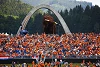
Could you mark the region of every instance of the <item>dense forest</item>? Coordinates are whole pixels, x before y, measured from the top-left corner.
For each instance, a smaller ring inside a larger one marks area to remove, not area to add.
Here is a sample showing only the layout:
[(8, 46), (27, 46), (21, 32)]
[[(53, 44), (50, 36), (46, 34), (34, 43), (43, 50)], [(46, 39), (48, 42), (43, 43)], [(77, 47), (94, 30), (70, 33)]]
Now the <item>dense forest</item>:
[[(0, 33), (6, 33), (6, 32), (10, 34), (12, 34), (10, 33), (16, 34), (18, 29), (21, 24), (21, 23), (25, 17), (32, 8), (34, 8), (34, 7), (22, 2), (19, 0), (0, 0)], [(35, 14), (40, 13), (40, 10), (39, 10), (30, 18), (29, 22), (31, 23), (32, 22), (33, 24)], [(29, 25), (31, 25), (30, 23)]]
[(64, 19), (68, 26), (71, 31), (72, 32), (76, 33), (77, 32), (81, 32), (85, 33), (90, 32), (100, 33), (100, 7), (96, 5), (91, 7), (90, 8), (87, 4), (87, 6), (84, 10), (81, 6), (80, 4), (78, 7), (77, 5), (74, 9), (70, 9), (69, 13), (67, 10), (66, 10), (62, 12), (62, 10), (60, 13)]
[[(67, 9), (63, 11), (59, 11), (59, 12), (64, 19), (68, 26), (71, 32), (75, 33), (77, 32), (81, 32), (85, 33), (90, 32), (100, 33), (100, 7), (96, 5), (91, 7), (87, 5), (87, 6), (84, 10), (81, 6), (80, 4), (78, 7), (77, 5), (74, 9), (70, 9), (70, 11), (67, 10)], [(17, 31), (20, 25), (24, 18), (33, 7), (27, 4), (23, 3), (19, 0), (0, 0), (0, 33), (4, 33), (2, 32), (6, 33), (6, 32), (10, 34), (12, 34), (10, 33), (16, 34)], [(37, 12), (37, 14), (36, 14), (32, 17), (30, 18), (29, 23), (28, 23), (26, 28), (29, 32), (30, 33), (43, 33), (42, 23), (43, 21), (43, 16), (45, 16), (41, 13)], [(64, 33), (63, 29), (59, 21), (55, 15), (52, 11), (48, 10), (49, 11), (45, 12), (52, 16), (57, 23), (59, 23), (59, 25), (56, 25), (57, 29), (56, 27), (57, 31), (56, 29), (57, 34), (61, 34)]]
[[(96, 33), (100, 33), (100, 7), (96, 5), (91, 7), (87, 5), (87, 6), (84, 10), (81, 6), (80, 4), (78, 7), (77, 5), (74, 9), (70, 9), (70, 11), (67, 10), (67, 9), (63, 11), (59, 11), (60, 15), (63, 17), (69, 28), (72, 33), (80, 33), (78, 32), (87, 33), (93, 32)], [(57, 34), (61, 34), (65, 32), (64, 31), (59, 21), (55, 15), (52, 11), (48, 10), (48, 12), (47, 13), (53, 17), (55, 21), (56, 22), (60, 24), (56, 25), (56, 30)], [(36, 30), (39, 32), (41, 32), (40, 28), (37, 27), (37, 25), (41, 24), (42, 20), (41, 22), (42, 18), (42, 17), (39, 13), (35, 18), (36, 18), (34, 21), (34, 28), (37, 28), (33, 30), (37, 31)], [(42, 29), (42, 26), (41, 27)]]
[(0, 0), (0, 14), (11, 15), (19, 16), (20, 15), (26, 15), (32, 7), (32, 6), (29, 5), (21, 2), (20, 0)]

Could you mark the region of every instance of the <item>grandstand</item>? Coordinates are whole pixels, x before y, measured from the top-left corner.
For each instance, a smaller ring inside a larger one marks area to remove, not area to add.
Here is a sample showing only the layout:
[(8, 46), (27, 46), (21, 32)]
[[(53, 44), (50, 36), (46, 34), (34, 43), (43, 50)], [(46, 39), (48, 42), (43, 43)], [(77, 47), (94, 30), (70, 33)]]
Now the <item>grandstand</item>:
[(90, 33), (72, 33), (73, 36), (72, 36), (69, 34), (63, 34), (60, 36), (56, 34), (48, 34), (42, 33), (41, 35), (37, 34), (31, 34), (33, 35), (26, 34), (25, 36), (21, 35), (12, 36), (10, 35), (0, 34), (0, 47), (1, 45), (0, 52), (0, 59), (35, 59), (39, 62), (41, 60), (45, 62), (46, 59), (60, 59), (58, 60), (67, 59), (100, 59), (100, 34)]
[[(15, 63), (20, 64), (21, 62), (22, 66), (23, 67), (28, 67), (26, 63), (32, 63), (32, 67), (65, 67), (73, 67), (86, 66), (86, 67), (91, 65), (95, 67), (100, 67), (100, 33), (71, 33), (65, 22), (59, 13), (57, 12), (49, 6), (47, 5), (40, 5), (35, 8), (35, 10), (30, 11), (28, 15), (26, 16), (19, 29), (17, 33), (17, 35), (12, 35), (1, 33), (0, 34), (0, 64), (11, 64), (12, 62), (12, 67), (15, 67)], [(43, 33), (41, 34), (35, 33), (37, 34), (33, 34), (29, 35), (27, 30), (25, 30), (26, 24), (27, 26), (28, 21), (33, 13), (37, 10), (44, 7), (50, 9), (55, 13), (59, 20), (60, 20), (65, 32), (66, 33), (61, 35), (55, 34), (47, 34)], [(80, 63), (81, 65), (78, 64), (78, 65), (73, 66), (73, 63)], [(24, 31), (24, 36), (23, 34)], [(20, 67), (19, 65), (18, 67)]]

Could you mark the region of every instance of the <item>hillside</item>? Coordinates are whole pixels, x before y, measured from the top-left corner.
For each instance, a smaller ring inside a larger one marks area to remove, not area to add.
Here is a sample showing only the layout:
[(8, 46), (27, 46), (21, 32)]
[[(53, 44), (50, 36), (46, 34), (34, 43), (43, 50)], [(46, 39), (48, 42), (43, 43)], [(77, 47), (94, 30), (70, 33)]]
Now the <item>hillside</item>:
[(21, 15), (25, 15), (31, 10), (32, 6), (29, 5), (21, 2), (20, 0), (0, 0), (0, 14), (11, 15), (17, 15), (15, 16)]
[[(10, 33), (16, 34), (17, 31), (20, 25), (24, 18), (25, 18), (26, 14), (28, 14), (28, 12), (34, 7), (32, 6), (31, 6), (22, 2), (19, 0), (0, 0), (0, 33), (6, 33), (6, 32), (10, 34), (12, 34)], [(31, 24), (34, 20), (33, 16), (31, 19), (30, 17), (30, 23), (31, 21), (30, 26)]]
[[(69, 12), (67, 9), (63, 11), (59, 11), (59, 12), (64, 19), (68, 26), (72, 33), (73, 31), (73, 33), (80, 32), (86, 33), (89, 32), (93, 32), (97, 33), (100, 32), (100, 7), (96, 5), (97, 6), (91, 6), (93, 7), (88, 6), (84, 9), (83, 10), (83, 6), (79, 5), (81, 6), (76, 6), (73, 10), (72, 8)], [(32, 9), (32, 8), (33, 7), (28, 4), (24, 3), (19, 0), (0, 0), (0, 33), (6, 33), (6, 32), (10, 34), (12, 34), (10, 33), (16, 34), (18, 29), (21, 24), (21, 23), (25, 17), (28, 12)], [(26, 27), (26, 30), (30, 31), (29, 32), (29, 33), (33, 34), (31, 33), (36, 33), (38, 32), (39, 34), (43, 33), (43, 32), (42, 28), (43, 30), (42, 24), (43, 20), (43, 16), (40, 12), (40, 9), (39, 11), (39, 15), (37, 10), (37, 12), (36, 12), (37, 14), (34, 14), (33, 17), (30, 18), (29, 22)], [(61, 34), (64, 33), (62, 26), (57, 26), (57, 34)], [(56, 4), (65, 5), (60, 3), (65, 3), (63, 2), (64, 0), (60, 2), (61, 1), (59, 0), (50, 0), (54, 2), (49, 3), (52, 4)], [(56, 16), (52, 13), (50, 15), (54, 18), (55, 22), (59, 23), (59, 21)], [(33, 3), (38, 5), (37, 3), (39, 2), (32, 2)], [(44, 0), (46, 1), (42, 1), (46, 3), (47, 0)], [(30, 3), (32, 0), (29, 0)], [(58, 3), (55, 2), (59, 1)], [(73, 0), (74, 3), (75, 0)], [(50, 13), (50, 11), (47, 12)], [(61, 7), (63, 6), (58, 6)], [(37, 0), (34, 0), (35, 1)]]
[(76, 5), (81, 5), (85, 10), (85, 8), (87, 5), (92, 6), (92, 3), (80, 1), (72, 0), (20, 0), (33, 6), (34, 6), (42, 4), (46, 4), (52, 6), (55, 10), (59, 11), (64, 10), (67, 8), (67, 10), (74, 9), (72, 8), (76, 7)]

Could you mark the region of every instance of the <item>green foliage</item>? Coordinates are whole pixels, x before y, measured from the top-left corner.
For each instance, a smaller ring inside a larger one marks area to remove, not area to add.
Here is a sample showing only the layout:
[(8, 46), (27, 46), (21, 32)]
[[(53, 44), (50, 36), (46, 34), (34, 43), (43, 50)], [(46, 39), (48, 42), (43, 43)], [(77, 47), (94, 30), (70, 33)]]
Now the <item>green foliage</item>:
[(42, 25), (43, 19), (43, 15), (40, 13), (39, 13), (35, 15), (34, 19), (32, 18), (30, 18), (29, 22), (26, 27), (26, 29), (30, 32), (28, 33), (32, 34), (35, 33), (33, 34), (38, 33), (40, 34), (43, 33), (43, 23)]
[[(65, 10), (63, 13), (64, 16), (63, 17), (66, 22), (68, 26), (71, 31), (72, 32), (76, 33), (77, 32), (81, 32), (85, 33), (90, 32), (100, 33), (100, 7), (96, 6), (98, 5), (90, 7), (87, 5), (88, 6), (84, 9), (79, 5), (80, 6), (76, 6), (74, 9), (70, 9), (70, 11), (69, 11), (67, 16)], [(62, 15), (62, 12), (59, 13)]]
[[(76, 8), (70, 9), (69, 13), (67, 9), (63, 11), (58, 12), (60, 13), (60, 14), (63, 18), (67, 24), (69, 28), (71, 31), (71, 32), (76, 33), (81, 32), (86, 33), (91, 32), (100, 33), (100, 7), (97, 6), (97, 5), (90, 7), (87, 5), (85, 9), (82, 8), (80, 4), (79, 6), (74, 7)], [(58, 19), (57, 18), (53, 13), (52, 15), (53, 17), (56, 22), (59, 23)], [(65, 31), (62, 31), (62, 27), (60, 25), (60, 33), (58, 34), (61, 34)]]
[(21, 2), (20, 0), (0, 0), (0, 33), (4, 32), (4, 33), (8, 32), (6, 33), (12, 34), (10, 33), (16, 34), (16, 33), (18, 29), (26, 14), (28, 14), (28, 13), (32, 8), (33, 7), (29, 5)]
[(1, 34), (3, 32), (13, 33), (17, 33), (16, 32), (20, 23), (18, 23), (18, 18), (15, 18), (15, 16), (8, 16), (0, 15), (0, 30)]
[[(0, 33), (3, 33), (1, 32), (6, 33), (6, 32), (10, 34), (12, 34), (10, 33), (16, 34), (18, 29), (21, 24), (21, 23), (25, 17), (28, 13), (33, 7), (27, 4), (23, 3), (19, 0), (0, 0)], [(33, 15), (32, 16), (29, 21), (29, 23), (26, 29), (28, 29), (30, 33), (31, 31), (32, 33), (32, 28), (31, 28), (33, 24), (34, 18), (34, 17), (37, 13), (41, 13), (43, 11), (39, 10)]]
[(32, 6), (29, 5), (21, 2), (20, 0), (0, 0), (0, 14), (13, 15), (18, 16), (22, 14), (22, 15), (26, 15), (30, 10), (31, 8), (32, 10)]
[[(96, 5), (96, 6), (89, 7), (88, 5), (84, 10), (81, 6), (80, 4), (78, 7), (77, 5), (74, 9), (70, 9), (70, 11), (67, 10), (67, 9), (63, 11), (61, 11), (59, 12), (64, 19), (68, 26), (72, 33), (73, 31), (73, 33), (80, 32), (86, 33), (91, 32), (100, 33), (100, 7)], [(18, 29), (21, 24), (21, 23), (25, 17), (32, 8), (33, 7), (29, 5), (21, 2), (20, 0), (0, 0), (0, 33), (4, 32), (4, 33), (8, 32), (6, 33), (12, 34), (10, 33), (16, 34)], [(45, 16), (40, 13), (43, 11), (39, 10), (30, 18), (28, 25), (27, 23), (26, 29), (30, 32), (29, 33), (33, 34), (31, 33), (43, 33), (43, 26), (42, 28), (43, 16)], [(54, 21), (60, 24), (60, 25), (56, 25), (56, 27), (57, 31), (56, 29), (57, 34), (61, 34), (65, 32), (64, 31), (60, 23), (58, 19), (53, 12), (48, 11), (47, 13), (51, 15), (54, 19)]]

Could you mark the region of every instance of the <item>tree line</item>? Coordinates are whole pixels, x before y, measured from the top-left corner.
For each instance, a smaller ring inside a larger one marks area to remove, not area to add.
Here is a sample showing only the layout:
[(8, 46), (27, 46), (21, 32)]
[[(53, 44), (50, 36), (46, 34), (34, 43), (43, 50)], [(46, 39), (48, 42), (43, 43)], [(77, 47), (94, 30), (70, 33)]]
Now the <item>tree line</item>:
[[(87, 5), (87, 6), (84, 10), (81, 5), (78, 6), (74, 7), (76, 8), (71, 9), (68, 11), (67, 9), (63, 11), (59, 11), (60, 14), (64, 19), (69, 28), (72, 33), (76, 33), (80, 32), (85, 33), (91, 32), (100, 33), (100, 7), (96, 5), (91, 7)], [(21, 23), (25, 17), (28, 13), (33, 7), (27, 4), (23, 3), (19, 0), (0, 0), (0, 33), (4, 32), (4, 33), (8, 32), (6, 33), (12, 34), (10, 33), (16, 34), (16, 33), (18, 29), (21, 24)], [(46, 13), (52, 16), (53, 17), (55, 22), (59, 23), (59, 25), (56, 25), (56, 32), (57, 34), (61, 34), (65, 32), (64, 31), (58, 19), (52, 11), (48, 10), (45, 14), (40, 13), (40, 11), (36, 11), (38, 12), (30, 18), (29, 22), (26, 27), (26, 28), (29, 32), (30, 34), (35, 33), (43, 33), (42, 23), (43, 21), (43, 17)]]
[[(6, 32), (10, 34), (13, 33), (11, 34), (16, 34), (18, 29), (21, 24), (21, 23), (25, 17), (32, 8), (34, 8), (34, 7), (22, 2), (19, 0), (0, 0), (0, 33), (6, 33)], [(34, 15), (33, 14), (29, 21), (31, 24), (28, 24), (28, 26), (32, 26), (30, 25), (32, 24), (34, 20), (34, 16), (38, 13), (42, 13), (41, 12), (39, 9)]]
[[(91, 7), (87, 5), (85, 9), (83, 9), (81, 5), (79, 5), (77, 6), (69, 11), (67, 9), (63, 11), (58, 11), (65, 21), (69, 28), (72, 33), (88, 33), (92, 32), (96, 33), (100, 33), (100, 7), (96, 5)], [(35, 33), (38, 32), (40, 33), (44, 31), (41, 29), (40, 29), (41, 27), (42, 28), (41, 24), (43, 17), (45, 14), (44, 15), (40, 14), (36, 14), (38, 15), (36, 16), (34, 22), (32, 26), (34, 27), (32, 28), (31, 26), (30, 28), (34, 29), (32, 30), (34, 34), (34, 32), (35, 30)], [(57, 25), (56, 26), (56, 32), (57, 34), (61, 34), (65, 32), (64, 31), (58, 19), (53, 12), (48, 9), (49, 10), (45, 13), (50, 15), (55, 19), (53, 20), (59, 24)], [(40, 27), (39, 29), (39, 27), (37, 26), (41, 26)]]

